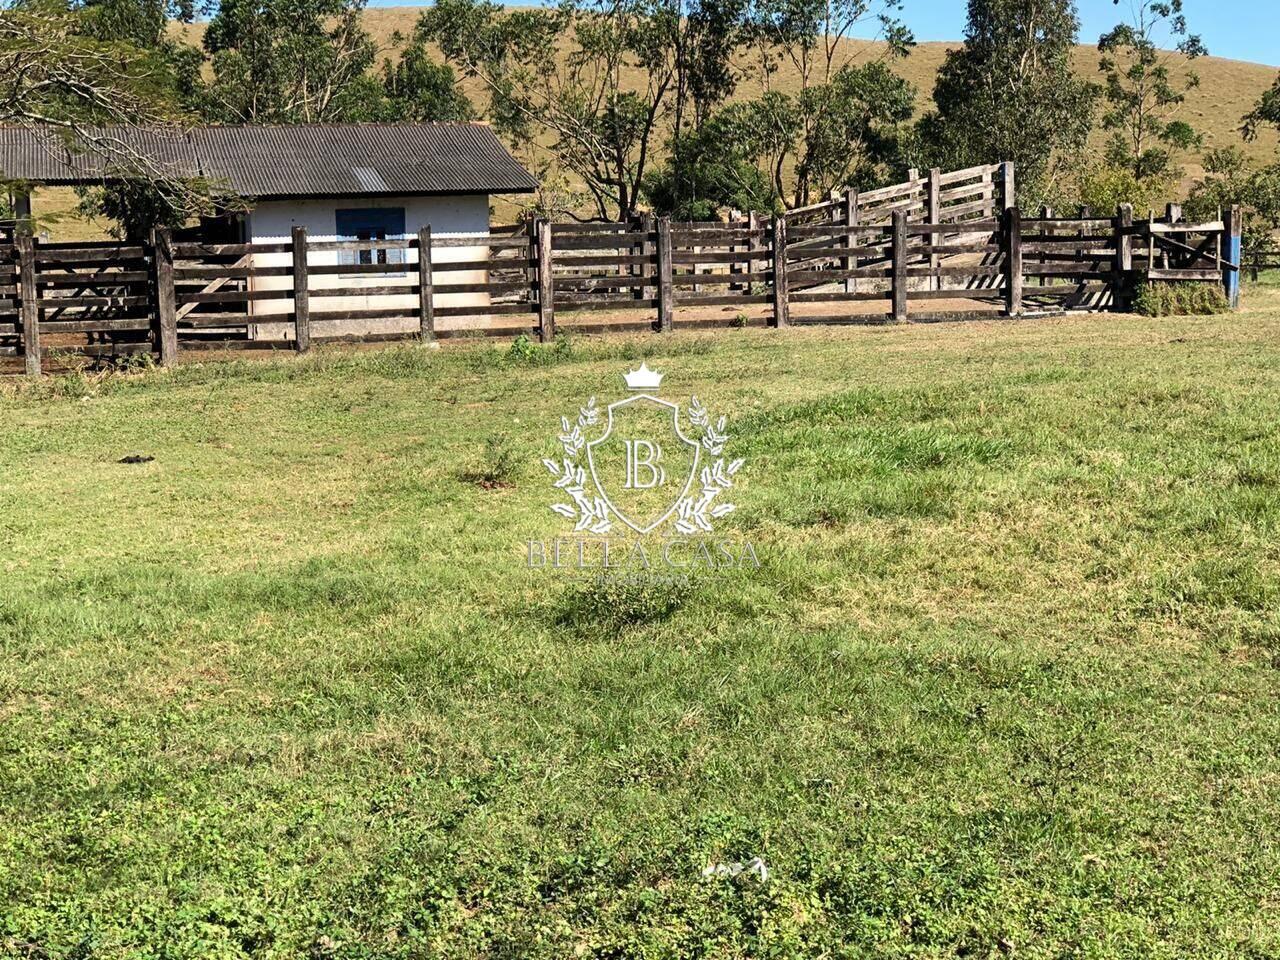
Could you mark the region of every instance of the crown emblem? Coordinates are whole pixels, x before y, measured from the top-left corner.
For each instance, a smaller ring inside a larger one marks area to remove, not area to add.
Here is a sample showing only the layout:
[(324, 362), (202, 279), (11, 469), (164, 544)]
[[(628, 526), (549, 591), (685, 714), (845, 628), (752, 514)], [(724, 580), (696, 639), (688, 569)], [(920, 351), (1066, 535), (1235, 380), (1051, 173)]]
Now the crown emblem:
[(648, 369), (646, 363), (642, 361), (641, 367), (623, 375), (627, 388), (632, 391), (649, 390), (658, 390), (664, 374)]

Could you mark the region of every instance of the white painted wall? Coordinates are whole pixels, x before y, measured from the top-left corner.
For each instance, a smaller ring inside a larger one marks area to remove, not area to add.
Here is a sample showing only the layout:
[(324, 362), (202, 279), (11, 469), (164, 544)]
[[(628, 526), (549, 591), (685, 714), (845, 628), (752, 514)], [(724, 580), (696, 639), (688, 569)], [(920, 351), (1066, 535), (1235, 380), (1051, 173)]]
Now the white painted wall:
[[(289, 243), (294, 225), (306, 227), (309, 241), (337, 241), (335, 212), (339, 209), (404, 207), (406, 234), (413, 237), (422, 226), (431, 225), (434, 239), (476, 237), (476, 245), (433, 248), (433, 264), (480, 260), (488, 258), (489, 196), (484, 194), (446, 197), (358, 198), (335, 200), (287, 200), (259, 202), (248, 216), (247, 227), (249, 243)], [(417, 250), (407, 250), (406, 274), (309, 274), (310, 310), (313, 315), (328, 311), (403, 308), (408, 316), (404, 319), (353, 321), (312, 321), (312, 335), (394, 332), (409, 332), (417, 329), (418, 296), (416, 270)], [(436, 272), (435, 284), (482, 283), (488, 281), (487, 271)], [(437, 294), (434, 301), (437, 306), (488, 305), (488, 294)], [(291, 299), (251, 301), (254, 315), (292, 314)], [(293, 338), (292, 323), (258, 327), (257, 337), (265, 339)], [(291, 253), (266, 253), (254, 255), (255, 267), (291, 265)], [(253, 280), (253, 290), (289, 289), (290, 277), (260, 277)], [(313, 251), (308, 258), (309, 267), (338, 264), (338, 252)], [(360, 288), (405, 285), (404, 295), (361, 295)], [(484, 317), (463, 319), (447, 318), (437, 321), (440, 327), (485, 325)], [(342, 290), (341, 296), (323, 296), (321, 290)]]

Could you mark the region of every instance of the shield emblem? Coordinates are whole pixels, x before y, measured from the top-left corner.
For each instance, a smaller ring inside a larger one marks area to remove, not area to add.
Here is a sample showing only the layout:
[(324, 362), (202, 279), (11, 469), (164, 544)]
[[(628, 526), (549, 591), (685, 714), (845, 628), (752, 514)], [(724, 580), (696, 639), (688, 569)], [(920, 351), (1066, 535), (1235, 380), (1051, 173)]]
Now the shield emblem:
[(688, 491), (696, 475), (701, 446), (683, 433), (679, 421), (680, 405), (646, 394), (637, 394), (611, 404), (607, 409), (608, 418), (605, 433), (586, 445), (589, 465), (596, 487), (612, 511), (629, 527), (638, 533), (648, 533), (667, 519)]

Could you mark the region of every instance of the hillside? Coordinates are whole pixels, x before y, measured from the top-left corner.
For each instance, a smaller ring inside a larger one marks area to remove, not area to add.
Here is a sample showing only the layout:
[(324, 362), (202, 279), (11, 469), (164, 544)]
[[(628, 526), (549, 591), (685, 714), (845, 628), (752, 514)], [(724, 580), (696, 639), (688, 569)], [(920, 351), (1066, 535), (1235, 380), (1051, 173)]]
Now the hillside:
[[(1240, 144), (1253, 156), (1262, 159), (1276, 155), (1278, 140), (1275, 134), (1266, 134), (1253, 144), (1242, 144), (1238, 130), (1241, 118), (1275, 79), (1279, 67), (1213, 57), (1197, 60), (1195, 67), (1201, 78), (1201, 86), (1189, 94), (1183, 118), (1205, 133), (1208, 147)], [(937, 72), (948, 50), (960, 44), (956, 42), (923, 43), (895, 67), (895, 71), (918, 87), (917, 108), (920, 112), (928, 107)], [(380, 44), (393, 49), (395, 33), (407, 34), (411, 32), (421, 11), (419, 7), (389, 7), (368, 10), (365, 15), (369, 31)], [(1097, 46), (1083, 44), (1077, 47), (1076, 63), (1079, 74), (1092, 80), (1099, 79)], [(880, 55), (884, 47), (873, 42), (857, 40), (846, 43), (848, 58), (866, 59)], [(778, 75), (779, 86), (798, 82), (796, 74), (783, 68)], [(748, 82), (739, 93), (749, 96), (755, 91)]]
[[(1264, 160), (1277, 156), (1278, 138), (1274, 132), (1266, 132), (1250, 145), (1243, 142), (1238, 132), (1240, 119), (1274, 80), (1278, 67), (1208, 56), (1197, 61), (1195, 67), (1201, 78), (1201, 87), (1190, 92), (1181, 116), (1205, 134), (1208, 148), (1237, 144), (1255, 159)], [(918, 87), (917, 110), (921, 112), (928, 108), (935, 78), (947, 51), (958, 43), (936, 42), (920, 44), (909, 56), (895, 65), (895, 71)], [(367, 10), (365, 17), (370, 34), (390, 54), (397, 46), (397, 34), (411, 33), (422, 7), (387, 7)], [(1097, 47), (1080, 44), (1076, 54), (1076, 65), (1080, 74), (1090, 79), (1099, 79)], [(100, 227), (82, 221), (66, 220), (52, 227), (59, 237), (83, 238), (100, 234)], [(75, 206), (70, 191), (47, 191), (36, 212), (45, 214)], [(845, 43), (845, 59), (866, 59), (878, 56), (883, 48), (877, 43), (858, 40)], [(202, 25), (176, 25), (175, 32), (191, 42), (198, 43)], [(798, 83), (796, 72), (781, 69), (775, 82), (781, 86)], [(508, 220), (516, 211), (510, 204), (500, 203), (494, 214), (501, 220)], [(1188, 183), (1202, 172), (1197, 164), (1187, 163)], [(738, 94), (750, 97), (756, 90), (749, 80), (743, 84)], [(483, 100), (478, 85), (467, 90), (479, 104)]]

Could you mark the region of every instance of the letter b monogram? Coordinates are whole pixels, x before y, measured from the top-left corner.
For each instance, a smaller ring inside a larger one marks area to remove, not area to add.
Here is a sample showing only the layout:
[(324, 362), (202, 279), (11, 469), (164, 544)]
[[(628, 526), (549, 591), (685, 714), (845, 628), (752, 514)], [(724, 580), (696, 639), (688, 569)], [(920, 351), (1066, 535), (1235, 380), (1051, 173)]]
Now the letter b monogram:
[(626, 451), (626, 479), (625, 488), (630, 489), (652, 489), (665, 483), (665, 471), (660, 464), (661, 456), (661, 449), (659, 445), (647, 440), (624, 440)]

